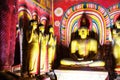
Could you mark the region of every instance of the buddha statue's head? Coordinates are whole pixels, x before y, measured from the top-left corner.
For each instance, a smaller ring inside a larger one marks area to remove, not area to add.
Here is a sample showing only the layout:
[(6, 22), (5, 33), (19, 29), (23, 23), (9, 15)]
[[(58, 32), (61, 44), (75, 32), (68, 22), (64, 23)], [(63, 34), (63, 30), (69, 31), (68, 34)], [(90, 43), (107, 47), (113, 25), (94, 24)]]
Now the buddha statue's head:
[(34, 20), (38, 20), (38, 15), (36, 11), (35, 10), (32, 14), (32, 19)]
[(45, 26), (46, 26), (48, 18), (47, 20), (47, 17), (44, 15), (43, 14), (40, 18), (40, 23), (44, 25)]
[(54, 29), (52, 25), (49, 25), (49, 33), (54, 34)]
[(79, 29), (78, 28), (79, 37), (80, 35), (81, 39), (86, 39), (89, 34), (89, 32), (88, 28), (87, 28), (83, 26)]
[(38, 20), (31, 20), (30, 22), (30, 26), (31, 26), (33, 30), (37, 29), (38, 22), (36, 21)]
[(38, 27), (39, 27), (39, 31), (42, 33), (44, 33), (45, 29), (44, 25), (43, 24), (39, 24)]
[(81, 38), (82, 39), (86, 39), (89, 34), (89, 28), (90, 24), (87, 14), (83, 13), (81, 17), (80, 18), (80, 28), (78, 30), (79, 35)]

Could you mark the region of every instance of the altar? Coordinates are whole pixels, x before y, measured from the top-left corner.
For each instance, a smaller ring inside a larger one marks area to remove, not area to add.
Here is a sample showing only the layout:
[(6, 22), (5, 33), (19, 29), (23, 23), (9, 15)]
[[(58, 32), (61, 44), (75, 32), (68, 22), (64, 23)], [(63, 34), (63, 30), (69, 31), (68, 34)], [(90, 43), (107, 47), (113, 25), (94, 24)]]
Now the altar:
[(108, 72), (107, 71), (102, 68), (104, 67), (96, 67), (98, 68), (92, 67), (74, 67), (74, 68), (70, 66), (65, 67), (63, 66), (61, 67), (59, 68), (61, 69), (57, 69), (56, 68), (55, 73), (57, 77), (57, 80), (107, 80), (108, 74)]

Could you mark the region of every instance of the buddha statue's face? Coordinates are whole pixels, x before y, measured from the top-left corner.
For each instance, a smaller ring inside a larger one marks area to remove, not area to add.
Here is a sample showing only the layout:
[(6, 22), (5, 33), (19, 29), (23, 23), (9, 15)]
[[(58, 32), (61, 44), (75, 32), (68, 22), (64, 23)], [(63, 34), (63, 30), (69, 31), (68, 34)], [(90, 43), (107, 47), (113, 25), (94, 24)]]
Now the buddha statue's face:
[(52, 26), (49, 30), (50, 33), (54, 34), (54, 30)]
[(42, 32), (40, 33), (44, 33), (44, 29), (45, 31), (44, 26), (45, 25), (43, 25), (39, 27), (39, 30)]
[(120, 20), (117, 20), (115, 23), (115, 24), (118, 30), (119, 28), (120, 30)]
[(35, 21), (31, 23), (31, 26), (33, 26), (33, 30), (35, 30), (37, 27), (37, 21)]
[(86, 39), (88, 34), (89, 34), (89, 32), (87, 28), (81, 27), (83, 28), (81, 28), (78, 30), (79, 34), (80, 35), (82, 39)]
[(33, 20), (37, 20), (38, 19), (37, 15), (33, 15), (32, 18)]
[(41, 24), (46, 25), (47, 22), (44, 18), (41, 22)]

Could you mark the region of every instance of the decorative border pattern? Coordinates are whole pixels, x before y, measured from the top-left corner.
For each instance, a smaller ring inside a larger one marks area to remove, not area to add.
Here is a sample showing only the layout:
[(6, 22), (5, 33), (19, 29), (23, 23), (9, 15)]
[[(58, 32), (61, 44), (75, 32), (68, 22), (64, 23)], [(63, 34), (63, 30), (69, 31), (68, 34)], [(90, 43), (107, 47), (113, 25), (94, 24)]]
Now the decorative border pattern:
[(84, 2), (79, 4), (78, 4), (71, 7), (65, 12), (62, 18), (60, 28), (60, 37), (62, 44), (69, 46), (70, 41), (71, 37), (71, 33), (75, 31), (77, 27), (78, 28), (79, 28), (78, 23), (79, 23), (78, 21), (82, 14), (85, 13), (90, 17), (92, 21), (90, 25), (91, 28), (89, 29), (92, 30), (97, 33), (99, 37), (99, 41), (101, 45), (102, 45), (110, 40), (111, 34), (110, 36), (110, 31), (111, 23), (109, 15), (108, 10), (100, 5), (95, 3)]
[(114, 23), (116, 20), (116, 19), (120, 14), (120, 3), (116, 4), (108, 8), (109, 13), (111, 20), (112, 25), (114, 25)]

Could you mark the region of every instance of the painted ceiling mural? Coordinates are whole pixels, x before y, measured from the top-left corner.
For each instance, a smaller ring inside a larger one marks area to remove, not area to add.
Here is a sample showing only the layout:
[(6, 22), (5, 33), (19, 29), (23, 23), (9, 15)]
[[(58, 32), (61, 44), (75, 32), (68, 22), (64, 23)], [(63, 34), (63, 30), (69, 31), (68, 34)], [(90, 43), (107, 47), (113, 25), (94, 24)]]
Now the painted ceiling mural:
[[(54, 6), (54, 24), (55, 30), (58, 30), (56, 34), (58, 37), (61, 43), (66, 46), (70, 46), (69, 45), (71, 38), (71, 33), (76, 31), (79, 27), (79, 22), (78, 22), (82, 14), (85, 13), (89, 16), (91, 20), (89, 21), (91, 22), (90, 26), (90, 30), (91, 30), (97, 33), (98, 35), (100, 44), (103, 45), (103, 44), (108, 42), (111, 41), (111, 33), (110, 29), (114, 23), (114, 22), (116, 18), (120, 13), (120, 6), (119, 1), (116, 0), (114, 3), (110, 3), (112, 2), (109, 0), (108, 1), (106, 5), (105, 4), (103, 1), (101, 4), (101, 1), (97, 0), (98, 2), (98, 3), (93, 0), (93, 2), (80, 2), (79, 0), (79, 4), (77, 1), (72, 2), (71, 0), (72, 5), (71, 3), (70, 5), (70, 1), (65, 5), (60, 5), (63, 4), (62, 0), (59, 1), (55, 1)], [(56, 4), (59, 3), (58, 5)], [(64, 0), (66, 1), (68, 0)]]
[(19, 18), (26, 14), (26, 17), (27, 15), (28, 19), (31, 19), (33, 14), (36, 13), (38, 14), (38, 18), (41, 18), (39, 17), (43, 15), (44, 14), (47, 18), (49, 16), (51, 20), (51, 13), (52, 9), (51, 11), (52, 4), (51, 6), (52, 1), (51, 3), (52, 0), (19, 0), (18, 3), (19, 3), (18, 6), (19, 4), (18, 11), (18, 19), (21, 19)]

